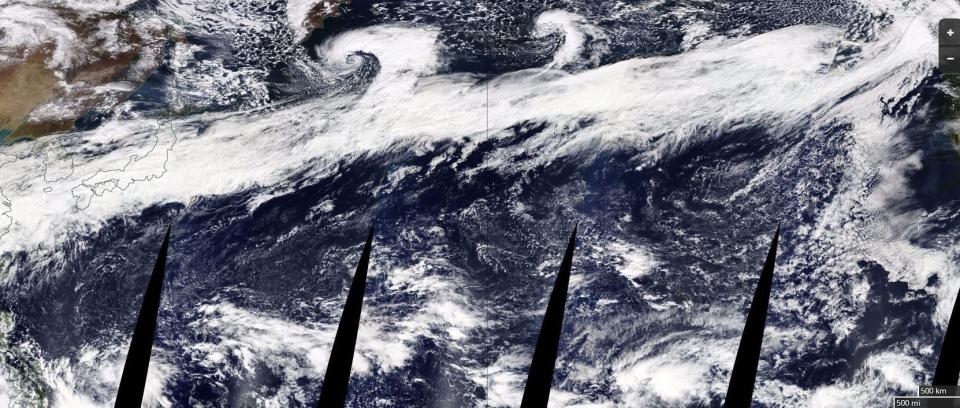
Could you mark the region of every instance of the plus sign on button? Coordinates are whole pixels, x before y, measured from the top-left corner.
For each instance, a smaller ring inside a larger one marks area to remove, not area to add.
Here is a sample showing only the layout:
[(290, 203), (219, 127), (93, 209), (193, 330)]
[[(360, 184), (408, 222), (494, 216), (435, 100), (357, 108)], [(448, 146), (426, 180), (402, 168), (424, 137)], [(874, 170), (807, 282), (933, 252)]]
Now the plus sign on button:
[(941, 19), (939, 25), (939, 44), (941, 47), (946, 46), (960, 46), (960, 19)]

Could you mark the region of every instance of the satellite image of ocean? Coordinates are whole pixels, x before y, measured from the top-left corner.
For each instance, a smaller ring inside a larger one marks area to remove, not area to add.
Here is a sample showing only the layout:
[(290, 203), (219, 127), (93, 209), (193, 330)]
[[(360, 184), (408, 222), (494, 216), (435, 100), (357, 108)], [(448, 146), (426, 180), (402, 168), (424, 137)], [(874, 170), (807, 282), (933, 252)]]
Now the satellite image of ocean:
[(938, 21), (960, 15), (956, 0), (0, 0), (0, 407), (114, 407), (134, 329), (164, 234), (171, 227), (163, 290), (142, 398), (143, 407), (316, 407), (349, 289), (369, 230), (375, 230), (346, 403), (348, 407), (518, 407), (569, 236), (578, 228), (550, 398), (550, 407), (720, 407), (724, 402), (744, 326), (775, 229), (782, 228), (752, 399), (755, 407), (890, 407), (894, 396), (916, 395), (918, 386), (931, 383), (960, 282), (960, 82), (938, 69)]

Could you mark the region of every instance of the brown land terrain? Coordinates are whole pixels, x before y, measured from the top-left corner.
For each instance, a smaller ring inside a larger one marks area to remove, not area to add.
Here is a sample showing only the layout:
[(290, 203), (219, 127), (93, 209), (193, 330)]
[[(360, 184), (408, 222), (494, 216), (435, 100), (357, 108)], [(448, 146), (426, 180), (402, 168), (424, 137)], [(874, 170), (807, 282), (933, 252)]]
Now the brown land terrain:
[[(78, 118), (93, 109), (108, 110), (126, 99), (132, 91), (138, 87), (161, 62), (163, 44), (166, 39), (163, 30), (140, 26), (134, 17), (118, 13), (90, 15), (80, 15), (70, 10), (54, 10), (67, 22), (77, 38), (77, 44), (70, 45), (85, 52), (79, 64), (68, 67), (51, 67), (49, 62), (56, 44), (50, 42), (34, 49), (0, 50), (4, 54), (15, 62), (0, 66), (0, 134), (5, 144), (23, 138), (34, 138), (70, 130)], [(116, 24), (116, 38), (104, 38), (99, 29), (101, 23)], [(119, 84), (124, 86), (96, 89), (106, 84)]]
[(340, 16), (340, 7), (348, 3), (351, 0), (323, 0), (318, 2), (311, 8), (303, 25), (308, 29), (308, 32), (314, 29), (322, 27), (325, 19), (332, 17)]
[[(73, 128), (76, 120), (92, 110), (109, 111), (128, 98), (131, 92), (139, 87), (162, 61), (164, 44), (172, 36), (167, 28), (147, 24), (138, 17), (123, 13), (82, 14), (69, 9), (53, 8), (54, 12), (64, 20), (76, 35), (76, 43), (70, 46), (83, 52), (79, 62), (68, 67), (54, 67), (50, 62), (57, 45), (53, 41), (31, 48), (0, 49), (0, 55), (13, 62), (0, 63), (0, 142), (11, 143), (22, 138), (35, 138), (67, 131)], [(302, 24), (309, 30), (319, 28), (327, 18), (340, 16), (342, 6), (350, 0), (319, 0), (312, 7)], [(116, 25), (115, 33), (105, 33), (116, 38), (104, 38), (102, 24)], [(106, 88), (101, 86), (109, 84), (122, 85)]]
[(22, 63), (5, 67), (0, 67), (0, 129), (8, 129), (11, 134), (7, 136), (8, 139), (13, 138), (13, 134), (21, 131), (21, 127), (25, 125), (26, 118), (33, 109), (55, 97), (55, 88), (58, 80), (54, 73), (46, 67), (45, 62), (49, 56), (49, 49), (42, 49), (28, 55)]

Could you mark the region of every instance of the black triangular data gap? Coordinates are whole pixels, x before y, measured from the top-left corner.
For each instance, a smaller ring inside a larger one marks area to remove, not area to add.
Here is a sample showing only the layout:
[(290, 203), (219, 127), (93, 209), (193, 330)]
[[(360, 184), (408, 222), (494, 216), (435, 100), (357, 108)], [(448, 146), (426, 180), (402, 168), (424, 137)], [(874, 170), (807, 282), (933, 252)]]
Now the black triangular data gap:
[(345, 405), (347, 395), (353, 356), (358, 332), (367, 277), (367, 273), (374, 231), (372, 227), (369, 232), (355, 273), (351, 284), (330, 355), (318, 403), (318, 408), (339, 408)]
[(724, 408), (748, 408), (752, 406), (752, 398), (766, 321), (780, 233), (780, 226), (778, 225), (773, 239), (748, 313), (746, 322), (742, 335), (724, 403)]
[(133, 337), (130, 343), (115, 403), (116, 408), (140, 407), (144, 390), (157, 324), (157, 320), (165, 278), (165, 270), (170, 234), (170, 227), (168, 226), (145, 293), (134, 331)]
[(569, 238), (568, 245), (557, 276), (543, 320), (526, 383), (521, 403), (521, 408), (543, 408), (547, 407), (555, 367), (565, 310), (577, 231), (576, 225)]
[(955, 302), (952, 313), (945, 332), (933, 380), (933, 385), (957, 385), (960, 374), (960, 292)]

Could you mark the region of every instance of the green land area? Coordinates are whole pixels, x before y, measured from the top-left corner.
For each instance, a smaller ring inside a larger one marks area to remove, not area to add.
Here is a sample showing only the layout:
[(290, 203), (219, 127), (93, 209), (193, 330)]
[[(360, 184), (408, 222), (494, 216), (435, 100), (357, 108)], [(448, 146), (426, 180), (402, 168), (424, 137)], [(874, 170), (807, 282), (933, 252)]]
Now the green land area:
[(13, 344), (9, 338), (15, 324), (13, 315), (8, 312), (0, 312), (0, 376), (9, 389), (5, 390), (9, 395), (15, 397), (15, 407), (47, 407), (49, 391), (43, 380), (39, 364), (32, 354), (28, 352), (26, 346)]

